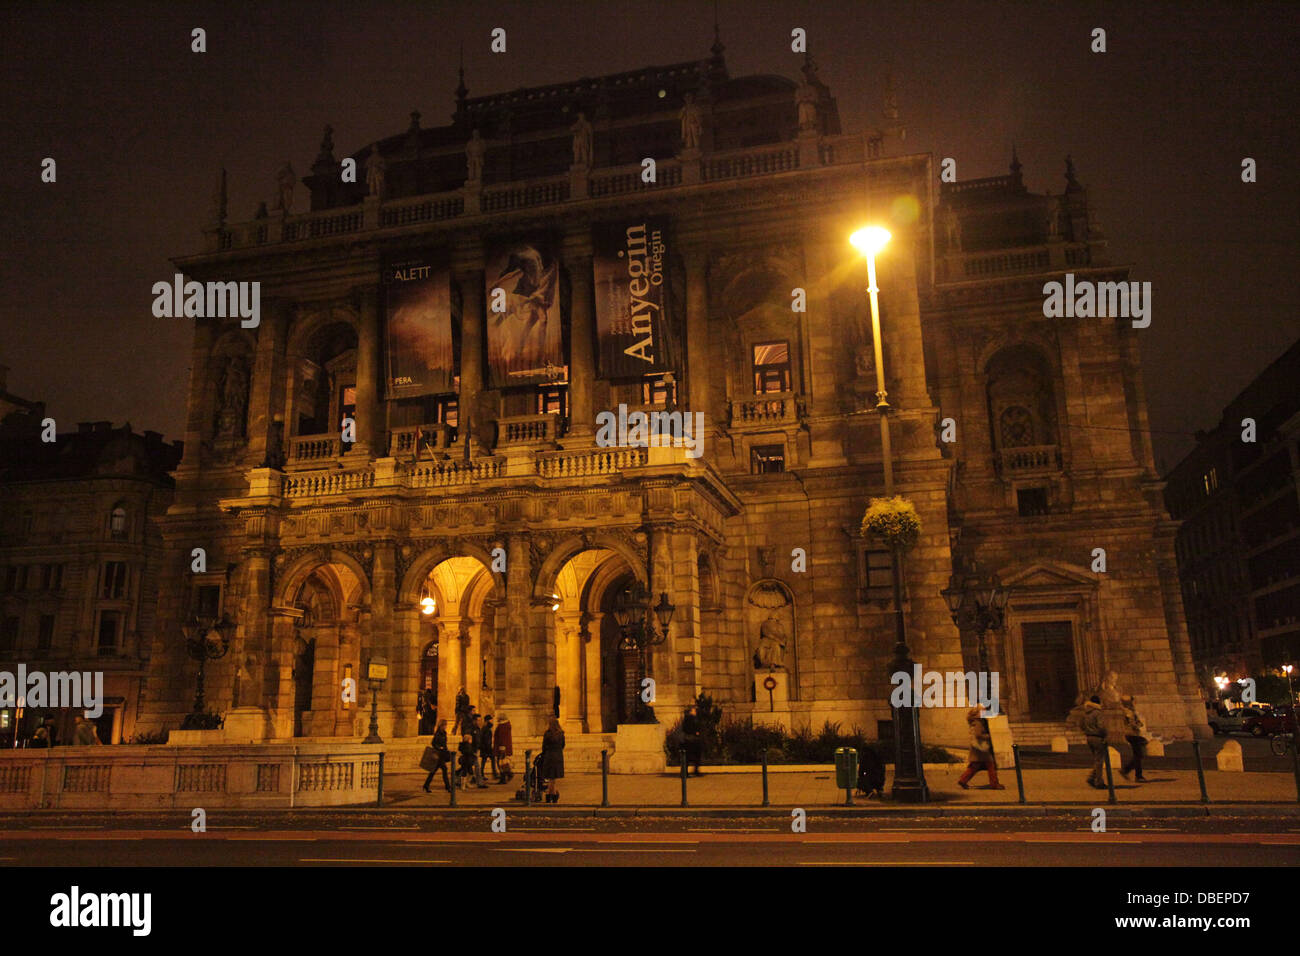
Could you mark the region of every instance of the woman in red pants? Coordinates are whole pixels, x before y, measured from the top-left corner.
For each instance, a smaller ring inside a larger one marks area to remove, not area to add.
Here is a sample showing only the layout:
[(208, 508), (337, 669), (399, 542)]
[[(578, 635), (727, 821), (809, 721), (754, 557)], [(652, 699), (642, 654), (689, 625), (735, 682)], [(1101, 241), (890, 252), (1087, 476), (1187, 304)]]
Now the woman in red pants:
[(967, 716), (970, 733), (970, 748), (967, 769), (956, 783), (963, 789), (968, 789), (969, 782), (980, 770), (987, 770), (990, 782), (988, 788), (1001, 790), (1006, 788), (998, 782), (996, 765), (991, 742), (991, 737), (986, 722), (982, 717), (983, 705), (979, 705), (969, 710)]

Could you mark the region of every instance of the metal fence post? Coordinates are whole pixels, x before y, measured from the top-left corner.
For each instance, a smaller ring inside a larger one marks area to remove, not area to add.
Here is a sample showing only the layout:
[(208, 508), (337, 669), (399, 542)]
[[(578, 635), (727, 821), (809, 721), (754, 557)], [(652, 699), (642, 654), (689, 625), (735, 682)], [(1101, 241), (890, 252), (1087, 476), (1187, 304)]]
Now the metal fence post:
[(769, 795), (768, 763), (768, 752), (766, 747), (762, 752), (762, 806), (766, 807), (770, 806)]
[(538, 782), (533, 771), (532, 750), (525, 750), (525, 798), (526, 806), (532, 806), (532, 801), (531, 797), (534, 783)]
[(688, 785), (687, 780), (688, 775), (687, 771), (686, 752), (685, 748), (679, 748), (680, 770), (681, 792), (681, 807), (688, 807), (687, 790)]
[(1291, 749), (1293, 757), (1293, 771), (1296, 783), (1297, 791), (1297, 802), (1300, 802), (1300, 743), (1297, 738), (1300, 737), (1300, 727), (1297, 731), (1293, 731), (1291, 738)]
[(1021, 804), (1026, 804), (1026, 799), (1022, 771), (1019, 746), (1018, 744), (1013, 744), (1013, 755), (1019, 796), (1018, 801)]
[(1192, 745), (1201, 795), (1201, 802), (1206, 804), (1210, 803), (1201, 759), (1199, 741), (1193, 738)]
[(450, 762), (450, 806), (454, 807), (458, 806), (458, 792), (459, 786), (457, 774), (456, 758), (453, 753)]
[(601, 750), (602, 795), (601, 807), (609, 807), (608, 779), (609, 769), (609, 761), (608, 750)]
[(377, 806), (382, 807), (383, 803), (383, 779), (384, 773), (385, 755), (384, 751), (380, 751), (378, 759)]

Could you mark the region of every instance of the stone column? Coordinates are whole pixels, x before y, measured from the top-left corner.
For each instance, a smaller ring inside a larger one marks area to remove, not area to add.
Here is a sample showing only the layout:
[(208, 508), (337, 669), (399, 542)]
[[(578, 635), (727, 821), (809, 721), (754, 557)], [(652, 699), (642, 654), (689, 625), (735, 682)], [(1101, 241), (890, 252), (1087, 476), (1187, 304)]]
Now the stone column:
[[(389, 662), (389, 678), (379, 692), (380, 735), (413, 735), (416, 704), (413, 682), (399, 683), (397, 661), (403, 655), (402, 636), (395, 628), (394, 607), (397, 594), (396, 567), (396, 549), (392, 541), (381, 541), (374, 544), (374, 554), (371, 576), (369, 654), (363, 652), (361, 664), (364, 669), (370, 656), (382, 657)], [(364, 718), (368, 729), (368, 711)]]
[(386, 433), (381, 417), (380, 333), (378, 286), (368, 285), (357, 290), (359, 309), (356, 397), (356, 443), (353, 449), (354, 453), (369, 456), (386, 454)]
[(207, 376), (213, 336), (211, 323), (201, 319), (196, 321), (193, 347), (191, 353), (190, 378), (187, 405), (187, 420), (184, 438), (184, 456), (179, 468), (183, 471), (195, 470), (200, 467), (205, 424), (204, 400), (207, 393)]
[(258, 326), (256, 353), (248, 404), (248, 448), (246, 460), (251, 467), (260, 467), (266, 459), (270, 444), (286, 437), (283, 431), (278, 437), (273, 433), (277, 417), (283, 423), (285, 398), (286, 344), (292, 306), (287, 300), (277, 299), (270, 303), (269, 318)]
[(600, 636), (603, 618), (603, 612), (589, 612), (584, 634), (580, 633), (585, 664), (584, 678), (585, 684), (585, 704), (583, 715), (587, 732), (600, 732), (602, 719), (602, 685)]
[(271, 618), (271, 649), (266, 668), (266, 694), (269, 717), (273, 728), (272, 735), (277, 738), (292, 738), (294, 734), (295, 712), (295, 686), (293, 674), (295, 643), (294, 618), (273, 608)]
[[(681, 695), (677, 686), (677, 664), (675, 635), (679, 633), (681, 625), (675, 614), (669, 627), (667, 640), (650, 650), (647, 675), (655, 680), (656, 713), (676, 714), (681, 706)], [(677, 606), (673, 576), (672, 547), (672, 527), (666, 524), (655, 524), (648, 529), (650, 562), (648, 587), (651, 607), (658, 603), (661, 592), (667, 593), (670, 602)], [(657, 629), (659, 624), (652, 610), (651, 621)]]
[(486, 423), (481, 421), (478, 410), (480, 394), (483, 388), (482, 342), (484, 298), (484, 279), (481, 269), (475, 268), (456, 275), (462, 300), (460, 361), (459, 365), (458, 426), (459, 441), (463, 442), (472, 428), (474, 438), (482, 445), (485, 436), (483, 430)]
[(711, 429), (714, 411), (711, 405), (711, 395), (708, 318), (707, 250), (693, 246), (684, 251), (686, 275), (686, 344), (685, 395), (679, 395), (679, 405), (693, 412), (700, 411), (705, 412), (706, 428)]
[(506, 625), (505, 632), (506, 654), (506, 685), (504, 689), (504, 700), (511, 715), (517, 735), (524, 736), (532, 733), (539, 710), (534, 694), (530, 640), (531, 622), (531, 585), (530, 556), (527, 535), (512, 532), (507, 543)]
[[(571, 290), (569, 389), (569, 433), (575, 435), (588, 435), (594, 432), (595, 411), (593, 407), (594, 386), (596, 371), (593, 341), (595, 335), (592, 266), (589, 251), (585, 254), (566, 255), (565, 260), (569, 271)], [(589, 248), (590, 240), (584, 236), (585, 243)]]

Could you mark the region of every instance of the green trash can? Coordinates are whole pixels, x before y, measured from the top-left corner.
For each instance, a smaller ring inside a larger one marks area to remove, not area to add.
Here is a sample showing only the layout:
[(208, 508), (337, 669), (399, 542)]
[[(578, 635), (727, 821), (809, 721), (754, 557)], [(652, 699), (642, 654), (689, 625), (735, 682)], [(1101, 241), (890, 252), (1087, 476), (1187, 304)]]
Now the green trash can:
[(852, 790), (856, 786), (858, 773), (858, 752), (853, 748), (842, 748), (836, 748), (835, 755), (836, 781), (838, 789)]

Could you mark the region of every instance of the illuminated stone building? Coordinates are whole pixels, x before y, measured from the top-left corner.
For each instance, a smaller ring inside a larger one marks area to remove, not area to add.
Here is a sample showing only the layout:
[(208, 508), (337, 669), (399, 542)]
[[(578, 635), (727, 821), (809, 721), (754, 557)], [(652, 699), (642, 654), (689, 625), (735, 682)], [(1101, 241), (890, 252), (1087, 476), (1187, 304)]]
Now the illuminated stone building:
[[(1186, 737), (1190, 670), (1172, 573), (1149, 455), (1132, 332), (1105, 322), (1058, 331), (1034, 309), (1032, 286), (1098, 250), (1081, 196), (1066, 201), (1067, 232), (1035, 232), (1046, 220), (976, 241), (983, 202), (1047, 203), (1002, 180), (949, 197), (971, 239), (959, 246), (932, 235), (936, 180), (929, 155), (902, 155), (897, 112), (888, 103), (880, 131), (842, 133), (835, 100), (809, 60), (798, 83), (776, 76), (729, 77), (719, 43), (708, 59), (479, 98), (459, 87), (450, 125), (410, 128), (339, 159), (328, 128), (306, 184), (311, 211), (295, 214), (293, 172), (283, 169), (274, 210), (229, 223), (221, 187), (201, 252), (175, 261), (191, 280), (261, 282), (261, 325), (197, 319), (185, 454), (163, 531), (169, 554), (150, 697), (155, 722), (175, 726), (188, 708), (195, 675), (178, 635), (203, 593), (236, 623), (232, 652), (208, 668), (208, 690), (232, 740), (364, 734), (371, 693), (362, 679), (356, 705), (339, 692), (376, 655), (391, 665), (378, 702), (383, 735), (414, 736), (417, 692), (435, 688), (442, 717), (463, 685), (483, 712), (509, 712), (519, 738), (536, 734), (554, 711), (576, 744), (623, 741), (639, 670), (614, 618), (617, 599), (637, 580), (675, 608), (664, 642), (648, 651), (661, 732), (702, 691), (735, 716), (817, 727), (829, 719), (876, 734), (890, 717), (888, 667), (894, 644), (887, 561), (858, 530), (868, 498), (882, 493), (882, 458), (864, 264), (846, 240), (864, 222), (883, 222), (895, 237), (878, 262), (896, 485), (915, 502), (925, 528), (905, 567), (909, 645), (928, 670), (974, 667), (940, 594), (953, 568), (953, 540), (1016, 588), (1008, 640), (995, 659), (1019, 670), (1005, 701), (1014, 721), (1061, 719), (1064, 691), (1039, 715), (1019, 644), (1030, 637), (1055, 655), (1065, 626), (1080, 689), (1115, 668), (1125, 688), (1151, 699), (1151, 722)], [(701, 413), (704, 444), (608, 445), (601, 414)], [(1033, 435), (1002, 442), (986, 417), (1023, 393)], [(926, 740), (965, 741), (964, 710), (924, 713)], [(1122, 436), (1102, 441), (1068, 428), (1100, 419), (1124, 425)], [(1106, 576), (1087, 570), (1097, 544), (1114, 549)], [(957, 419), (957, 443), (938, 441), (942, 417)], [(1034, 492), (1050, 514), (1025, 516), (1025, 503)], [(207, 573), (190, 571), (195, 547), (206, 549)]]

